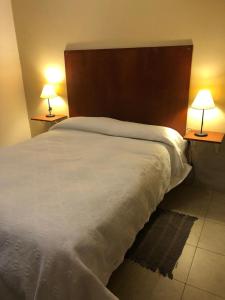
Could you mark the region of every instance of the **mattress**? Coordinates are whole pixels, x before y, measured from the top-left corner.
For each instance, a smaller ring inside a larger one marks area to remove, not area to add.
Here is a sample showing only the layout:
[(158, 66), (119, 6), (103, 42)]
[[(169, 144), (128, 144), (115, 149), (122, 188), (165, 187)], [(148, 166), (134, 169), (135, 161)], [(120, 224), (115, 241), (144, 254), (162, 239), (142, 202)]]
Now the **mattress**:
[(187, 163), (184, 156), (185, 143), (180, 135), (173, 130), (163, 127), (137, 124), (104, 118), (92, 118), (80, 117), (66, 120), (56, 125), (53, 129), (26, 142), (12, 147), (5, 148), (0, 151), (0, 289), (1, 299), (35, 299), (39, 300), (54, 299), (66, 300), (95, 299), (118, 299), (106, 287), (111, 274), (123, 260), (124, 254), (132, 244), (137, 234), (161, 200), (166, 192), (181, 182), (187, 175), (191, 168)]

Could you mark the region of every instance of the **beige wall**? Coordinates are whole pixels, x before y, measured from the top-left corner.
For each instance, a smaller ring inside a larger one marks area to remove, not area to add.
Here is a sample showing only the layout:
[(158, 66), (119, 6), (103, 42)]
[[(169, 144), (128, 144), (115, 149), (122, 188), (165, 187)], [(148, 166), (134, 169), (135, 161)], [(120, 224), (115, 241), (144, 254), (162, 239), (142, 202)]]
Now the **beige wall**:
[[(27, 98), (29, 116), (45, 112), (47, 106), (38, 98), (45, 80), (43, 74), (46, 67), (50, 64), (57, 65), (64, 70), (64, 64), (63, 51), (72, 45), (79, 48), (142, 46), (165, 42), (167, 44), (176, 41), (180, 43), (184, 40), (193, 40), (194, 50), (191, 85), (190, 100), (191, 102), (198, 89), (208, 87), (212, 89), (213, 95), (218, 108), (213, 114), (212, 118), (206, 114), (207, 123), (206, 128), (213, 130), (225, 130), (225, 7), (225, 0), (219, 0), (134, 0), (94, 0), (12, 0), (22, 65)], [(199, 115), (196, 116), (196, 112), (191, 112), (188, 121), (187, 127), (199, 127)], [(67, 113), (65, 90), (65, 86), (63, 82), (61, 95), (65, 100), (65, 104), (55, 110)], [(32, 133), (35, 134), (42, 130), (42, 125), (32, 120), (31, 125)]]
[[(192, 40), (194, 45), (190, 98), (190, 104), (199, 88), (211, 88), (217, 109), (206, 113), (205, 128), (209, 130), (225, 131), (225, 0), (122, 0), (118, 1), (110, 0), (12, 0), (20, 53), (22, 62), (23, 75), (26, 91), (29, 116), (44, 113), (46, 109), (46, 104), (38, 98), (45, 80), (43, 75), (47, 65), (56, 65), (64, 71), (64, 62), (63, 51), (67, 48), (101, 48), (143, 46), (163, 44), (181, 44), (188, 40)], [(213, 147), (208, 151), (194, 153), (198, 167), (196, 171), (199, 175), (200, 180), (205, 181), (205, 168), (208, 172), (207, 182), (215, 182), (217, 176), (225, 176), (224, 163), (225, 149), (217, 153)], [(200, 128), (200, 117), (199, 112), (190, 109), (187, 127), (192, 128)], [(61, 91), (60, 95), (65, 101), (55, 108), (55, 112), (68, 113), (66, 104), (65, 81), (60, 85)], [(44, 130), (44, 124), (31, 121), (32, 134), (34, 135)], [(198, 164), (204, 155), (205, 160)]]
[(24, 140), (30, 137), (30, 131), (27, 112), (21, 72), (14, 25), (10, 0), (1, 0), (0, 3), (0, 110), (1, 114), (0, 121), (0, 146), (11, 145)]

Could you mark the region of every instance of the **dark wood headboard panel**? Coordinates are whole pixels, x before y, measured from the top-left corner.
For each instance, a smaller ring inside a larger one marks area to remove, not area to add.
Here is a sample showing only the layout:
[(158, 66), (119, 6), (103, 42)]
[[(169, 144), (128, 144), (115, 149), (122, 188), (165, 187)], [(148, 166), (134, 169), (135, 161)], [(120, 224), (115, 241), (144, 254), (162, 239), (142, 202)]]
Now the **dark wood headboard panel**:
[(185, 132), (187, 113), (192, 54), (193, 45), (185, 46), (148, 47), (142, 48), (107, 49), (89, 50), (75, 50), (65, 51), (65, 60), (68, 98), (69, 110), (70, 116), (99, 116), (110, 117), (122, 120), (148, 124), (167, 126), (175, 129), (182, 134)]

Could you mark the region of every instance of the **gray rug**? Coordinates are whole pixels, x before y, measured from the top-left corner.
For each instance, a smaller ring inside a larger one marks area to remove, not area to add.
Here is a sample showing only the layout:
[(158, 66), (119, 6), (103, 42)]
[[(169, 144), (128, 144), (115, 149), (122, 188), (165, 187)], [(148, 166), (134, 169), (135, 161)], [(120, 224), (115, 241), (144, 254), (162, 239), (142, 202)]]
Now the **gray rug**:
[(162, 275), (167, 276), (172, 279), (173, 275), (172, 273), (177, 261), (181, 254), (194, 222), (198, 218), (158, 208), (151, 216), (149, 221), (142, 230), (138, 234), (134, 243), (127, 253), (125, 257), (131, 260), (150, 270), (154, 271), (158, 270)]

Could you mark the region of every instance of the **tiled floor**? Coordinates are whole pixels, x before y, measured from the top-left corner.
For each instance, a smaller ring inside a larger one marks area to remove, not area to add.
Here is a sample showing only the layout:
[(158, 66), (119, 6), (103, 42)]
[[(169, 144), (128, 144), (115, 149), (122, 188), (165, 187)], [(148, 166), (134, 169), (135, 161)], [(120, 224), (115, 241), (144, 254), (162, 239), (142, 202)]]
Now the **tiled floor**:
[(157, 273), (152, 272), (141, 267), (137, 264), (126, 260), (113, 274), (108, 285), (109, 289), (121, 300), (175, 300), (179, 299), (186, 300), (214, 300), (225, 299), (225, 194), (210, 190), (202, 186), (197, 186), (184, 184), (167, 194), (161, 205), (161, 206), (172, 210), (195, 216), (199, 218), (195, 223), (176, 267), (173, 272), (174, 277), (173, 281), (164, 277)]

